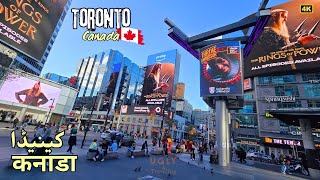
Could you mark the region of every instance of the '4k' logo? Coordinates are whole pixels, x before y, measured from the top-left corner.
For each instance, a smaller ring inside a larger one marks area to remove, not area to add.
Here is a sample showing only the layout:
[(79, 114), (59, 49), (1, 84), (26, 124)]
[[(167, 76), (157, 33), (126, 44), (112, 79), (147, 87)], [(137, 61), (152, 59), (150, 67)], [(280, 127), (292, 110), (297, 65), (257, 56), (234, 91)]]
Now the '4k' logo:
[(309, 4), (302, 4), (300, 7), (300, 13), (303, 14), (313, 13), (313, 5)]

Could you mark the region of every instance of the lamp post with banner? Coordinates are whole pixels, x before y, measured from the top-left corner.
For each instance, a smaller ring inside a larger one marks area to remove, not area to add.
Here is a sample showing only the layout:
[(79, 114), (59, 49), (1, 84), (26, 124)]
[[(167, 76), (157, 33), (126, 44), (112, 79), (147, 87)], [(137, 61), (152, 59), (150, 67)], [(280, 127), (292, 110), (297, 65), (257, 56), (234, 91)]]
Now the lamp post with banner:
[(55, 98), (51, 98), (50, 100), (52, 100), (52, 103), (50, 107), (48, 108), (50, 109), (47, 117), (45, 123), (46, 124), (49, 118), (51, 112), (54, 107), (53, 105), (55, 101)]

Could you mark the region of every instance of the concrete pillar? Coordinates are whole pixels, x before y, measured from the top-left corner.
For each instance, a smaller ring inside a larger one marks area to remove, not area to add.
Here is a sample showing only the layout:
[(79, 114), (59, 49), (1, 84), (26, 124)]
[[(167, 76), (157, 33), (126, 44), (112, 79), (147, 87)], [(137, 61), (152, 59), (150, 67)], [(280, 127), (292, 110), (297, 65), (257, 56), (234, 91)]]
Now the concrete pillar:
[(214, 103), (216, 103), (216, 122), (217, 140), (217, 145), (219, 161), (219, 165), (223, 166), (227, 166), (227, 143), (226, 145), (227, 139), (227, 135), (226, 129), (227, 131), (227, 127), (226, 110), (226, 102), (223, 100), (218, 100)]
[(226, 119), (227, 123), (226, 130), (226, 142), (227, 148), (226, 146), (227, 152), (227, 164), (229, 164), (231, 159), (230, 142), (230, 126), (229, 124), (231, 116), (228, 109), (226, 109)]
[(315, 147), (314, 140), (312, 134), (311, 120), (307, 119), (299, 119), (299, 121), (301, 129), (303, 143), (306, 155), (309, 173), (310, 173), (310, 177), (313, 179), (320, 179), (320, 171), (318, 165), (318, 163), (314, 160), (317, 159), (318, 159), (317, 154)]
[(26, 113), (27, 108), (25, 107), (23, 108), (22, 108), (21, 112), (20, 112), (18, 117), (19, 121), (25, 120), (24, 119), (24, 117)]

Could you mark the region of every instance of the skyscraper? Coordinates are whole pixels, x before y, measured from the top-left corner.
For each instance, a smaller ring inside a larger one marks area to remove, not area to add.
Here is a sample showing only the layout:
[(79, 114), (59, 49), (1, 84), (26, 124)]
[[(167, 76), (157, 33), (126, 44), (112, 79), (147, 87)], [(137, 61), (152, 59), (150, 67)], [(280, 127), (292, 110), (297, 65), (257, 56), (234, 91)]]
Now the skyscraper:
[[(144, 68), (140, 67), (128, 58), (123, 56), (123, 54), (115, 50), (107, 50), (107, 51), (85, 58), (81, 59), (75, 75), (78, 79), (79, 85), (79, 90), (78, 97), (76, 102), (75, 109), (80, 108), (84, 105), (89, 109), (93, 107), (102, 111), (113, 110), (119, 107), (120, 104), (125, 105), (133, 105), (138, 103), (140, 99), (143, 79), (144, 75)], [(97, 100), (94, 107), (94, 103), (96, 96)]]

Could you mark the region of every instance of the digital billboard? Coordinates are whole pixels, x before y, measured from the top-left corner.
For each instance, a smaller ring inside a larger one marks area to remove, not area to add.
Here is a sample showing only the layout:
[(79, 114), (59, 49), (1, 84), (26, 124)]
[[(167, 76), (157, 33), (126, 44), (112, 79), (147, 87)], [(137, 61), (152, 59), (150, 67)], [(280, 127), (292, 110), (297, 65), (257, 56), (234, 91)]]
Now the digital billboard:
[(248, 79), (244, 79), (243, 82), (244, 90), (249, 90), (253, 88), (252, 86), (252, 82), (250, 78), (246, 78)]
[(147, 65), (141, 99), (141, 105), (163, 105), (164, 101), (166, 101), (166, 107), (171, 106), (172, 99), (174, 86), (175, 66), (177, 55), (177, 50), (172, 50), (170, 51), (164, 52), (152, 55), (148, 57)]
[[(57, 102), (61, 92), (61, 89), (38, 81), (33, 80), (23, 77), (13, 77), (5, 81), (0, 90), (0, 100), (23, 104), (43, 108), (50, 109), (51, 105), (54, 107)], [(54, 99), (54, 103), (52, 104), (53, 100), (50, 99)]]
[(38, 0), (34, 1), (26, 0), (0, 0), (0, 41), (21, 52), (26, 54), (31, 57), (40, 60), (46, 48), (58, 22), (66, 4), (68, 0)]
[(241, 66), (241, 51), (240, 42), (225, 42), (216, 44), (205, 47), (200, 50), (200, 97), (213, 96), (231, 96), (229, 95), (237, 96), (241, 96), (243, 93), (242, 77)]
[[(320, 69), (320, 43), (319, 39), (320, 33), (320, 6), (318, 0), (300, 0), (298, 1), (291, 1), (271, 8), (271, 15), (262, 32), (253, 45), (250, 52), (244, 61), (244, 76), (245, 78), (257, 76), (280, 74), (291, 72), (299, 72), (316, 69)], [(313, 5), (313, 13), (308, 13), (302, 12), (302, 4), (308, 4)]]
[(108, 110), (109, 107), (112, 102), (112, 100), (114, 96), (114, 94), (116, 87), (119, 75), (121, 67), (121, 63), (116, 63), (118, 64), (113, 64), (112, 69), (112, 73), (111, 73), (109, 81), (107, 87), (107, 92), (104, 96), (104, 101), (102, 106), (102, 110)]

